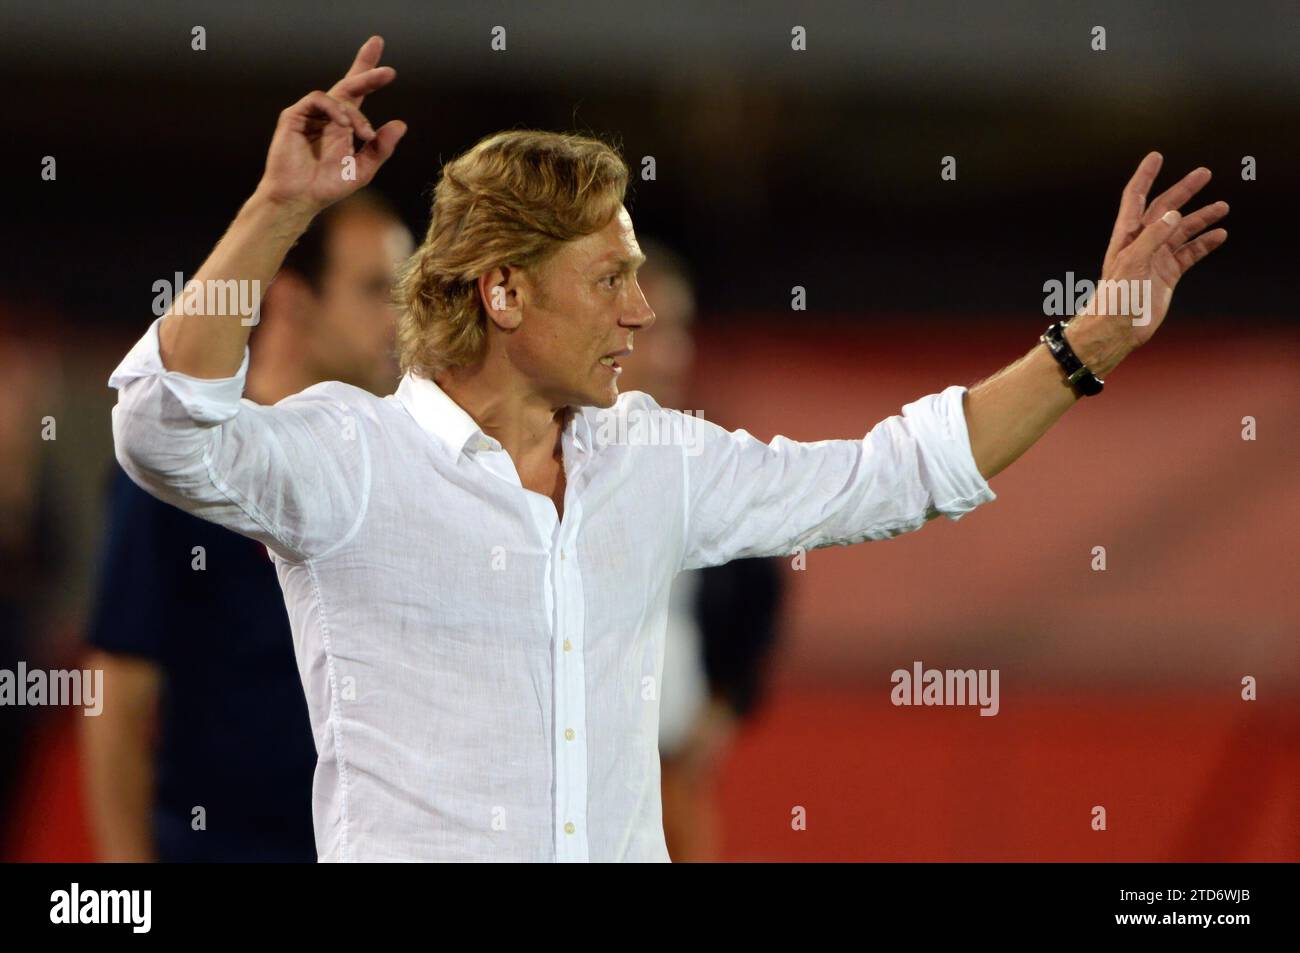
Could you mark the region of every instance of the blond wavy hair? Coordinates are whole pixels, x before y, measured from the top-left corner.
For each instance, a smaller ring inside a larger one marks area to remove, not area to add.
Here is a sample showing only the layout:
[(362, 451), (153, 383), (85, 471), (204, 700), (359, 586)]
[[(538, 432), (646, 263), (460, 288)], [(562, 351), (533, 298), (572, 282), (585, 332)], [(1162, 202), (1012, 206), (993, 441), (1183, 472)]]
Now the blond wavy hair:
[(587, 136), (528, 130), (493, 133), (444, 166), (434, 192), (430, 225), (423, 242), (401, 269), (395, 292), (399, 311), (397, 349), (402, 372), (412, 371), (430, 379), (445, 369), (469, 365), (481, 357), (487, 341), (486, 316), (476, 285), (479, 276), (506, 264), (534, 274), (564, 243), (601, 230), (623, 204), (630, 174), (616, 147)]

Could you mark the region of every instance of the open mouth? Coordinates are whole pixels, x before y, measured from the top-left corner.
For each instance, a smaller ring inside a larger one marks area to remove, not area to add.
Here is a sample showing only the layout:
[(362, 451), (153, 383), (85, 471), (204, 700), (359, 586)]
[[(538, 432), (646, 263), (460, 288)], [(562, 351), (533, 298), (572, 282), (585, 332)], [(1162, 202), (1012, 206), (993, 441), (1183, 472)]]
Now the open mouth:
[(622, 373), (622, 366), (618, 363), (618, 358), (632, 354), (632, 349), (630, 346), (620, 350), (606, 355), (600, 359), (599, 363), (617, 376)]

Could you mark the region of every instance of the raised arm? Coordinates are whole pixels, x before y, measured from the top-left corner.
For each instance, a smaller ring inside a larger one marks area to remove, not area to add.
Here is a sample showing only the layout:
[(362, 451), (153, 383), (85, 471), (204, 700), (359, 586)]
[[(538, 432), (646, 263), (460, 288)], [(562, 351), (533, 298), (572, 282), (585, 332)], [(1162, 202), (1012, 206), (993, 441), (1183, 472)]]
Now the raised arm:
[[(1042, 343), (1018, 361), (973, 388), (954, 386), (906, 405), (901, 413), (878, 423), (862, 440), (791, 441), (779, 436), (765, 445), (743, 430), (730, 433), (706, 421), (680, 423), (696, 437), (684, 459), (686, 494), (683, 569), (699, 568), (749, 556), (766, 556), (895, 536), (918, 529), (939, 514), (955, 520), (996, 496), (986, 482), (1029, 448), (1077, 399), (1058, 364)], [(1209, 169), (1198, 168), (1147, 206), (1146, 195), (1162, 159), (1156, 152), (1146, 156), (1127, 188), (1101, 273), (1104, 280), (1151, 282), (1141, 313), (1110, 313), (1108, 296), (1099, 292), (1087, 310), (1070, 323), (1065, 336), (1080, 359), (1100, 378), (1104, 378), (1130, 353), (1150, 339), (1164, 319), (1175, 285), (1184, 273), (1226, 239), (1225, 229), (1204, 230), (1229, 211), (1221, 201), (1182, 218), (1176, 211), (1209, 181)]]
[[(248, 361), (247, 344), (252, 322), (239, 314), (205, 314), (213, 283), (228, 295), (233, 282), (259, 282), (256, 290), (238, 292), (241, 306), (258, 299), (292, 245), (322, 209), (368, 183), (406, 129), (396, 120), (374, 132), (358, 108), (366, 94), (391, 82), (395, 71), (377, 65), (383, 41), (375, 36), (362, 46), (349, 73), (328, 92), (312, 92), (280, 115), (262, 180), (228, 231), (168, 314), (153, 324), (110, 377), (109, 384), (121, 391), (112, 415), (116, 457), (132, 480), (152, 495), (193, 514), (259, 540), (287, 559), (321, 556), (347, 539), (364, 515), (370, 481), (364, 405), (347, 385), (324, 383), (267, 408), (241, 400)], [(367, 143), (353, 154), (354, 133)]]
[[(1105, 379), (1130, 353), (1150, 340), (1166, 315), (1175, 285), (1192, 266), (1226, 241), (1227, 233), (1223, 228), (1204, 230), (1229, 212), (1227, 202), (1214, 202), (1183, 218), (1177, 210), (1194, 196), (1211, 178), (1210, 170), (1199, 167), (1147, 205), (1146, 198), (1163, 160), (1155, 151), (1144, 158), (1123, 193), (1119, 213), (1102, 268), (1103, 281), (1150, 281), (1150, 297), (1139, 314), (1130, 297), (1128, 312), (1108, 314), (1110, 301), (1100, 287), (1088, 309), (1070, 321), (1064, 336), (1078, 356), (1098, 378)], [(988, 480), (1014, 462), (1079, 399), (1045, 344), (1040, 343), (1021, 359), (971, 388), (966, 396), (965, 411), (972, 453), (981, 475)]]
[[(259, 301), (290, 249), (321, 210), (368, 184), (406, 130), (405, 124), (395, 119), (375, 131), (359, 108), (366, 95), (390, 83), (397, 75), (391, 67), (377, 65), (383, 50), (383, 39), (375, 35), (361, 47), (349, 72), (327, 92), (313, 91), (282, 112), (273, 135), (263, 177), (219, 243), (196, 274), (159, 328), (161, 358), (166, 369), (201, 378), (229, 378), (240, 368), (253, 323), (240, 315), (206, 315), (208, 296), (201, 291), (215, 282), (248, 282)], [(353, 135), (366, 142), (354, 155)]]

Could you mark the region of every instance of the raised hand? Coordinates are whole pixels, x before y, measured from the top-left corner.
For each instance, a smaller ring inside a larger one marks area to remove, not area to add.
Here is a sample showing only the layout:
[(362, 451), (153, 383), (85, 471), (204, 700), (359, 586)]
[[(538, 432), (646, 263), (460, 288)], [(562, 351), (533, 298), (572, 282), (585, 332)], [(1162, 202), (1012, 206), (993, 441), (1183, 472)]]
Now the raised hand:
[[(389, 121), (376, 131), (359, 108), (367, 95), (391, 83), (397, 74), (391, 66), (377, 66), (383, 50), (383, 38), (374, 35), (363, 44), (347, 74), (327, 91), (314, 90), (281, 113), (269, 148), (265, 172), (257, 190), (266, 198), (313, 215), (368, 184), (393, 151), (408, 127), (400, 120)], [(366, 144), (354, 153), (354, 136)]]
[(1226, 241), (1227, 229), (1204, 230), (1229, 213), (1228, 203), (1221, 201), (1207, 205), (1184, 217), (1177, 211), (1211, 180), (1210, 169), (1198, 167), (1147, 205), (1147, 196), (1164, 160), (1158, 152), (1149, 153), (1142, 161), (1124, 191), (1117, 219), (1102, 267), (1102, 282), (1149, 282), (1149, 297), (1142, 297), (1142, 313), (1130, 303), (1129, 314), (1117, 314), (1102, 284), (1086, 312), (1108, 316), (1125, 326), (1126, 342), (1131, 349), (1142, 345), (1152, 337), (1166, 316), (1175, 286), (1187, 270)]

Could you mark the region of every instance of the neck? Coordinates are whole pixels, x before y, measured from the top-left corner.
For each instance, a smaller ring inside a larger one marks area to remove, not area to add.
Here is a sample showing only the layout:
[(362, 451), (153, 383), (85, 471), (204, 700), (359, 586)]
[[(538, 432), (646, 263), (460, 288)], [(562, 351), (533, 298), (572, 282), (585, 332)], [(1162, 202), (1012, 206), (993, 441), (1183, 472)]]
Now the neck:
[(472, 417), (483, 431), (498, 441), (519, 467), (542, 463), (559, 455), (560, 434), (567, 419), (568, 407), (560, 406), (528, 389), (517, 374), (508, 373), (508, 369), (485, 358), (474, 366), (449, 369), (435, 375), (435, 383)]

